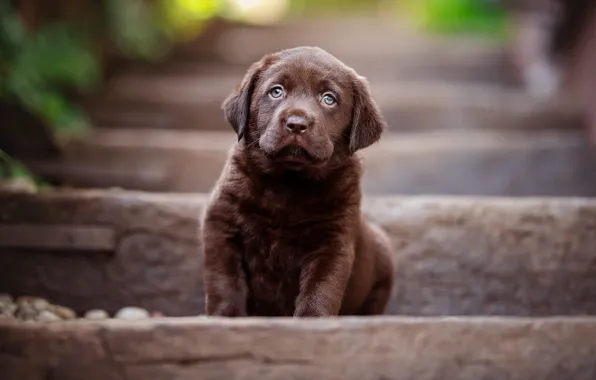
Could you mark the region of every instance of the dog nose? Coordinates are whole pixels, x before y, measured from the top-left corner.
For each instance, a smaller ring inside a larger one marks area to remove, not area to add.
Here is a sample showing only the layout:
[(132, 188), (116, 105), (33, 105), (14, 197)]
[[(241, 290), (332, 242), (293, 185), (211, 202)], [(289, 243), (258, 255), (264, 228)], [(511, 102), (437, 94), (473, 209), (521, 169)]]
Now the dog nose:
[(297, 134), (304, 133), (308, 128), (308, 124), (307, 120), (303, 117), (297, 116), (290, 116), (286, 121), (286, 128), (291, 132)]

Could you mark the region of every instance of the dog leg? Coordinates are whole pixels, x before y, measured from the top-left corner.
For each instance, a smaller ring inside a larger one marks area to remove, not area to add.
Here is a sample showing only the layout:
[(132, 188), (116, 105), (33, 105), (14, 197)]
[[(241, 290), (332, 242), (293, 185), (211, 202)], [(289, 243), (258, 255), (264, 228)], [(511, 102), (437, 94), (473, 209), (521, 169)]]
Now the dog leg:
[(240, 249), (233, 244), (234, 239), (230, 239), (228, 229), (224, 228), (218, 218), (207, 218), (203, 224), (204, 260), (204, 271), (203, 275), (205, 288), (206, 314), (210, 316), (237, 317), (247, 316), (247, 307), (248, 287), (242, 261)]
[(314, 260), (310, 263), (304, 266), (302, 270), (300, 284), (300, 292), (296, 300), (294, 317), (309, 317), (338, 316), (343, 296), (347, 285), (354, 256), (353, 252), (347, 252), (343, 254), (333, 254), (317, 253)]
[(394, 282), (394, 276), (395, 266), (392, 256), (392, 248), (390, 239), (381, 227), (373, 223), (368, 223), (367, 228), (370, 234), (369, 237), (372, 244), (372, 252), (375, 258), (375, 265), (376, 271), (374, 284), (369, 294), (360, 309), (358, 315), (379, 315), (384, 314), (387, 305), (390, 298)]
[(369, 315), (381, 315), (385, 313), (385, 310), (391, 295), (393, 284), (393, 276), (387, 276), (376, 283), (357, 314), (362, 316)]

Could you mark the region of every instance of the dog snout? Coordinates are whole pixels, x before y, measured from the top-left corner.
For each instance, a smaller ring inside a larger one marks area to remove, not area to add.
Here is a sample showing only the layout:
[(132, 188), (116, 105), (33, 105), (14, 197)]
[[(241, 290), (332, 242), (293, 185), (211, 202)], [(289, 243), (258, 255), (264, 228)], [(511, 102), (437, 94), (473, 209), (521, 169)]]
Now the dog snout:
[(292, 115), (287, 118), (285, 124), (286, 129), (292, 133), (299, 134), (304, 133), (309, 127), (309, 122), (306, 117), (296, 115)]

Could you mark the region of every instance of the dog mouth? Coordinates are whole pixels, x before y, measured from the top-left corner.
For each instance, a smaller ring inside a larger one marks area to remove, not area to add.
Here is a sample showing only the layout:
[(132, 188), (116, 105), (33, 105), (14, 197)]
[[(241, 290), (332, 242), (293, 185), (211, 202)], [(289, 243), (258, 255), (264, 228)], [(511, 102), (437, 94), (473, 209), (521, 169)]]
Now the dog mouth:
[(285, 147), (278, 153), (279, 158), (280, 157), (285, 158), (307, 158), (309, 157), (309, 153), (303, 148), (299, 146), (295, 145), (290, 145)]
[(299, 164), (307, 164), (316, 161), (314, 157), (304, 148), (300, 146), (293, 144), (284, 147), (273, 155), (274, 160), (280, 162), (284, 163)]

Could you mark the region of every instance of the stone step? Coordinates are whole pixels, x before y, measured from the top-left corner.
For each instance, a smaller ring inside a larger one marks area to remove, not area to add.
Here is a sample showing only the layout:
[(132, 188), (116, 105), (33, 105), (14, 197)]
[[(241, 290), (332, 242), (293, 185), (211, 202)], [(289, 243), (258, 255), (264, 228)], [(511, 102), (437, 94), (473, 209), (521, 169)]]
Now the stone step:
[(168, 319), (148, 321), (72, 322), (45, 324), (13, 324), (0, 321), (0, 362), (7, 380), (44, 380), (49, 378), (98, 380), (197, 379), (211, 380), (274, 379), (378, 380), (493, 380), (560, 379), (591, 380), (596, 378), (596, 318), (403, 318), (389, 317), (385, 318), (354, 318), (303, 320), (279, 319)]
[[(397, 278), (387, 314), (422, 316), (462, 315), (540, 316), (596, 314), (596, 200), (555, 198), (395, 197), (366, 197), (364, 204), (364, 214), (384, 227), (394, 244)], [(200, 245), (198, 240), (199, 216), (208, 195), (172, 195), (117, 191), (74, 191), (62, 190), (37, 193), (4, 192), (0, 194), (0, 268), (7, 268), (0, 277), (0, 293), (40, 296), (80, 312), (99, 307), (112, 313), (124, 306), (133, 305), (162, 312), (169, 316), (191, 316), (204, 312)]]
[[(534, 195), (557, 196), (596, 196), (596, 179), (588, 173), (596, 172), (596, 156), (581, 132), (575, 131), (540, 130), (526, 131), (478, 130), (386, 134), (381, 141), (362, 152), (365, 161), (364, 191), (368, 194), (434, 194), (530, 196)], [(28, 161), (28, 165), (46, 178), (77, 187), (119, 187), (138, 190), (186, 192), (209, 192), (220, 173), (229, 150), (237, 140), (232, 132), (207, 132), (122, 129), (98, 129), (84, 139), (72, 141), (64, 145), (64, 156), (61, 160), (40, 162)]]
[[(322, 47), (371, 80), (397, 80), (428, 79), (498, 84), (506, 86), (514, 86), (518, 84), (507, 59), (504, 46), (466, 38), (431, 38), (427, 36), (397, 35), (390, 35), (391, 41), (380, 42), (378, 36), (368, 38), (364, 43), (354, 44), (344, 37), (340, 39), (321, 41), (321, 38), (303, 38), (294, 42), (277, 41), (271, 44), (266, 36), (254, 36), (265, 32), (261, 31), (246, 32), (243, 30), (233, 30), (226, 35), (209, 42), (213, 44), (209, 50), (187, 47), (181, 52), (174, 52), (163, 62), (139, 63), (131, 64), (128, 71), (154, 76), (184, 75), (188, 76), (231, 75), (242, 75), (250, 64), (259, 59), (265, 54), (289, 47), (304, 45)], [(261, 40), (245, 41), (261, 37), (265, 39), (265, 45), (261, 45)], [(381, 38), (386, 40), (388, 35)]]
[[(406, 51), (396, 57), (381, 57), (361, 55), (357, 56), (352, 56), (345, 54), (333, 54), (362, 75), (373, 81), (392, 80), (408, 81), (415, 80), (440, 80), (454, 82), (500, 85), (509, 88), (518, 88), (520, 84), (515, 76), (515, 72), (509, 66), (503, 57), (504, 53), (496, 52), (487, 57), (458, 57), (432, 57), (430, 52), (412, 56)], [(138, 62), (130, 64), (127, 71), (145, 75), (149, 77), (176, 76), (186, 76), (190, 77), (203, 76), (242, 76), (252, 62), (244, 63), (245, 59), (229, 62), (200, 61), (196, 59), (169, 59), (163, 62)], [(328, 49), (331, 53), (336, 49)]]
[(170, 60), (179, 63), (207, 62), (244, 67), (259, 59), (265, 54), (296, 46), (320, 46), (356, 68), (374, 73), (373, 68), (384, 68), (393, 67), (399, 70), (433, 70), (444, 73), (457, 72), (461, 75), (470, 77), (471, 73), (488, 77), (495, 74), (503, 76), (506, 69), (504, 64), (505, 42), (471, 35), (449, 36), (427, 34), (414, 29), (401, 20), (386, 18), (342, 18), (331, 20), (302, 19), (285, 21), (275, 25), (258, 27), (246, 25), (222, 25), (207, 31), (207, 37), (203, 37), (177, 50)]
[[(206, 31), (206, 36), (179, 49), (161, 64), (135, 64), (130, 67), (99, 95), (90, 107), (95, 123), (103, 126), (126, 125), (155, 126), (165, 128), (220, 128), (222, 124), (219, 106), (223, 98), (240, 79), (249, 65), (266, 53), (293, 46), (304, 45), (316, 45), (326, 48), (372, 81), (381, 83), (423, 80), (450, 82), (489, 83), (511, 88), (512, 77), (506, 68), (502, 43), (474, 37), (446, 37), (421, 34), (395, 20), (377, 19), (347, 19), (328, 21), (309, 20), (288, 21), (275, 26), (261, 27), (224, 24)], [(389, 98), (399, 97), (393, 90)], [(350, 30), (350, 36), (346, 39), (346, 30)], [(408, 87), (403, 94), (411, 92)]]
[[(372, 93), (388, 122), (390, 129), (396, 131), (429, 129), (478, 128), (577, 128), (582, 126), (582, 116), (573, 104), (562, 99), (536, 100), (518, 91), (490, 85), (455, 84), (446, 82), (396, 81), (384, 82), (371, 82)], [(129, 75), (112, 80), (107, 86), (104, 94), (87, 102), (87, 108), (95, 125), (102, 127), (131, 127), (173, 129), (218, 130), (231, 130), (224, 119), (221, 106), (223, 100), (241, 79), (241, 75), (204, 78), (179, 76), (175, 77), (148, 78), (142, 75)]]

